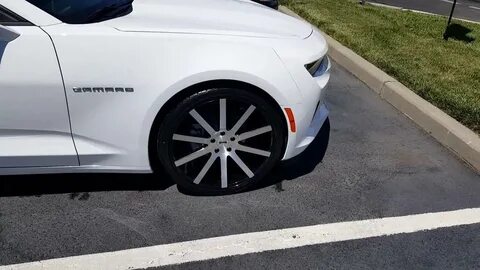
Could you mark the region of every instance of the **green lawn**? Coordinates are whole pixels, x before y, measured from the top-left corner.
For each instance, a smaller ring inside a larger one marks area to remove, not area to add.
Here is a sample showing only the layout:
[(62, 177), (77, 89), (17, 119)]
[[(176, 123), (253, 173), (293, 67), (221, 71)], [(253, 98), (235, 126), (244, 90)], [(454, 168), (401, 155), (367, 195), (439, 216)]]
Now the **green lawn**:
[(354, 0), (283, 0), (283, 4), (314, 24), (337, 40), (350, 48), (410, 88), (418, 94), (476, 132), (480, 135), (480, 24), (475, 24), (458, 21), (454, 21), (472, 32), (462, 35), (463, 39), (444, 41), (442, 37), (446, 24), (446, 19), (438, 16), (425, 15), (411, 12), (378, 7), (369, 5), (363, 6)]

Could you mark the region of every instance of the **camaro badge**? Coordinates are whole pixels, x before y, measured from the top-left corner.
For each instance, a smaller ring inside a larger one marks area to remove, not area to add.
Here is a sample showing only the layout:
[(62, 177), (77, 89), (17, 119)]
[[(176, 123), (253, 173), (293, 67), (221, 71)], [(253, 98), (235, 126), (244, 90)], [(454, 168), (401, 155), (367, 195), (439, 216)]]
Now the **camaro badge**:
[(129, 93), (134, 92), (134, 88), (113, 87), (112, 87), (73, 87), (73, 92), (78, 93)]

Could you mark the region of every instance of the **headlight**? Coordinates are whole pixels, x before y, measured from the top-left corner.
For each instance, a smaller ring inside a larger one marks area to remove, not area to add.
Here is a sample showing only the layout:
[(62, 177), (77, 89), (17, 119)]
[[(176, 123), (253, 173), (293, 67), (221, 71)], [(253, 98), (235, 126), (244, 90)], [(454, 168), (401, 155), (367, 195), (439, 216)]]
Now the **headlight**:
[(313, 77), (317, 77), (322, 75), (326, 72), (327, 72), (330, 67), (330, 62), (328, 56), (323, 57), (323, 58), (313, 62), (305, 65), (305, 67), (308, 71)]
[(322, 59), (318, 60), (317, 60), (311, 63), (305, 65), (305, 67), (312, 76), (314, 75), (319, 66), (322, 61)]

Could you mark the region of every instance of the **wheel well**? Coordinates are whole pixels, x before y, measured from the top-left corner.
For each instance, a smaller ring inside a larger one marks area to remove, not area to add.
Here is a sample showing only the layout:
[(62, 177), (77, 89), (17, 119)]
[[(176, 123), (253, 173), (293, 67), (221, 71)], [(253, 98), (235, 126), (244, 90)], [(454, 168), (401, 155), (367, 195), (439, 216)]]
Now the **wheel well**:
[[(166, 114), (184, 99), (193, 94), (203, 90), (215, 88), (234, 88), (247, 90), (260, 96), (263, 98), (275, 108), (280, 115), (284, 115), (282, 109), (275, 99), (262, 89), (251, 84), (239, 81), (231, 80), (214, 80), (210, 81), (202, 82), (188, 87), (177, 93), (165, 103), (157, 114), (150, 130), (148, 150), (150, 165), (153, 171), (157, 171), (160, 170), (160, 163), (156, 154), (156, 144), (157, 130)], [(288, 128), (287, 121), (285, 118), (283, 130), (285, 130), (285, 134), (288, 134)], [(282, 152), (282, 157), (285, 150), (288, 136), (286, 136)]]

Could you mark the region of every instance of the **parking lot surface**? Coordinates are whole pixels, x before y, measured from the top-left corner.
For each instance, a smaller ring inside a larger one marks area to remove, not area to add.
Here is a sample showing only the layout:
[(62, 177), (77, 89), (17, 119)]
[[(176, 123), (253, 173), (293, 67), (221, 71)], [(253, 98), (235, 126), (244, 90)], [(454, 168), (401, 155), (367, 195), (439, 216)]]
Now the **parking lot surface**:
[[(0, 266), (41, 260), (121, 250), (221, 236), (322, 224), (447, 211), (480, 207), (480, 176), (419, 128), (405, 116), (398, 112), (345, 70), (335, 65), (326, 104), (331, 111), (330, 127), (326, 126), (305, 153), (291, 161), (282, 163), (268, 178), (263, 186), (251, 191), (229, 196), (213, 197), (199, 197), (181, 193), (165, 176), (100, 174), (64, 175), (0, 176)], [(215, 269), (236, 268), (247, 269), (270, 268), (278, 269), (341, 268), (480, 268), (480, 224), (418, 232), (250, 254), (166, 267), (173, 269)], [(328, 147), (323, 143), (330, 129), (330, 138)]]

